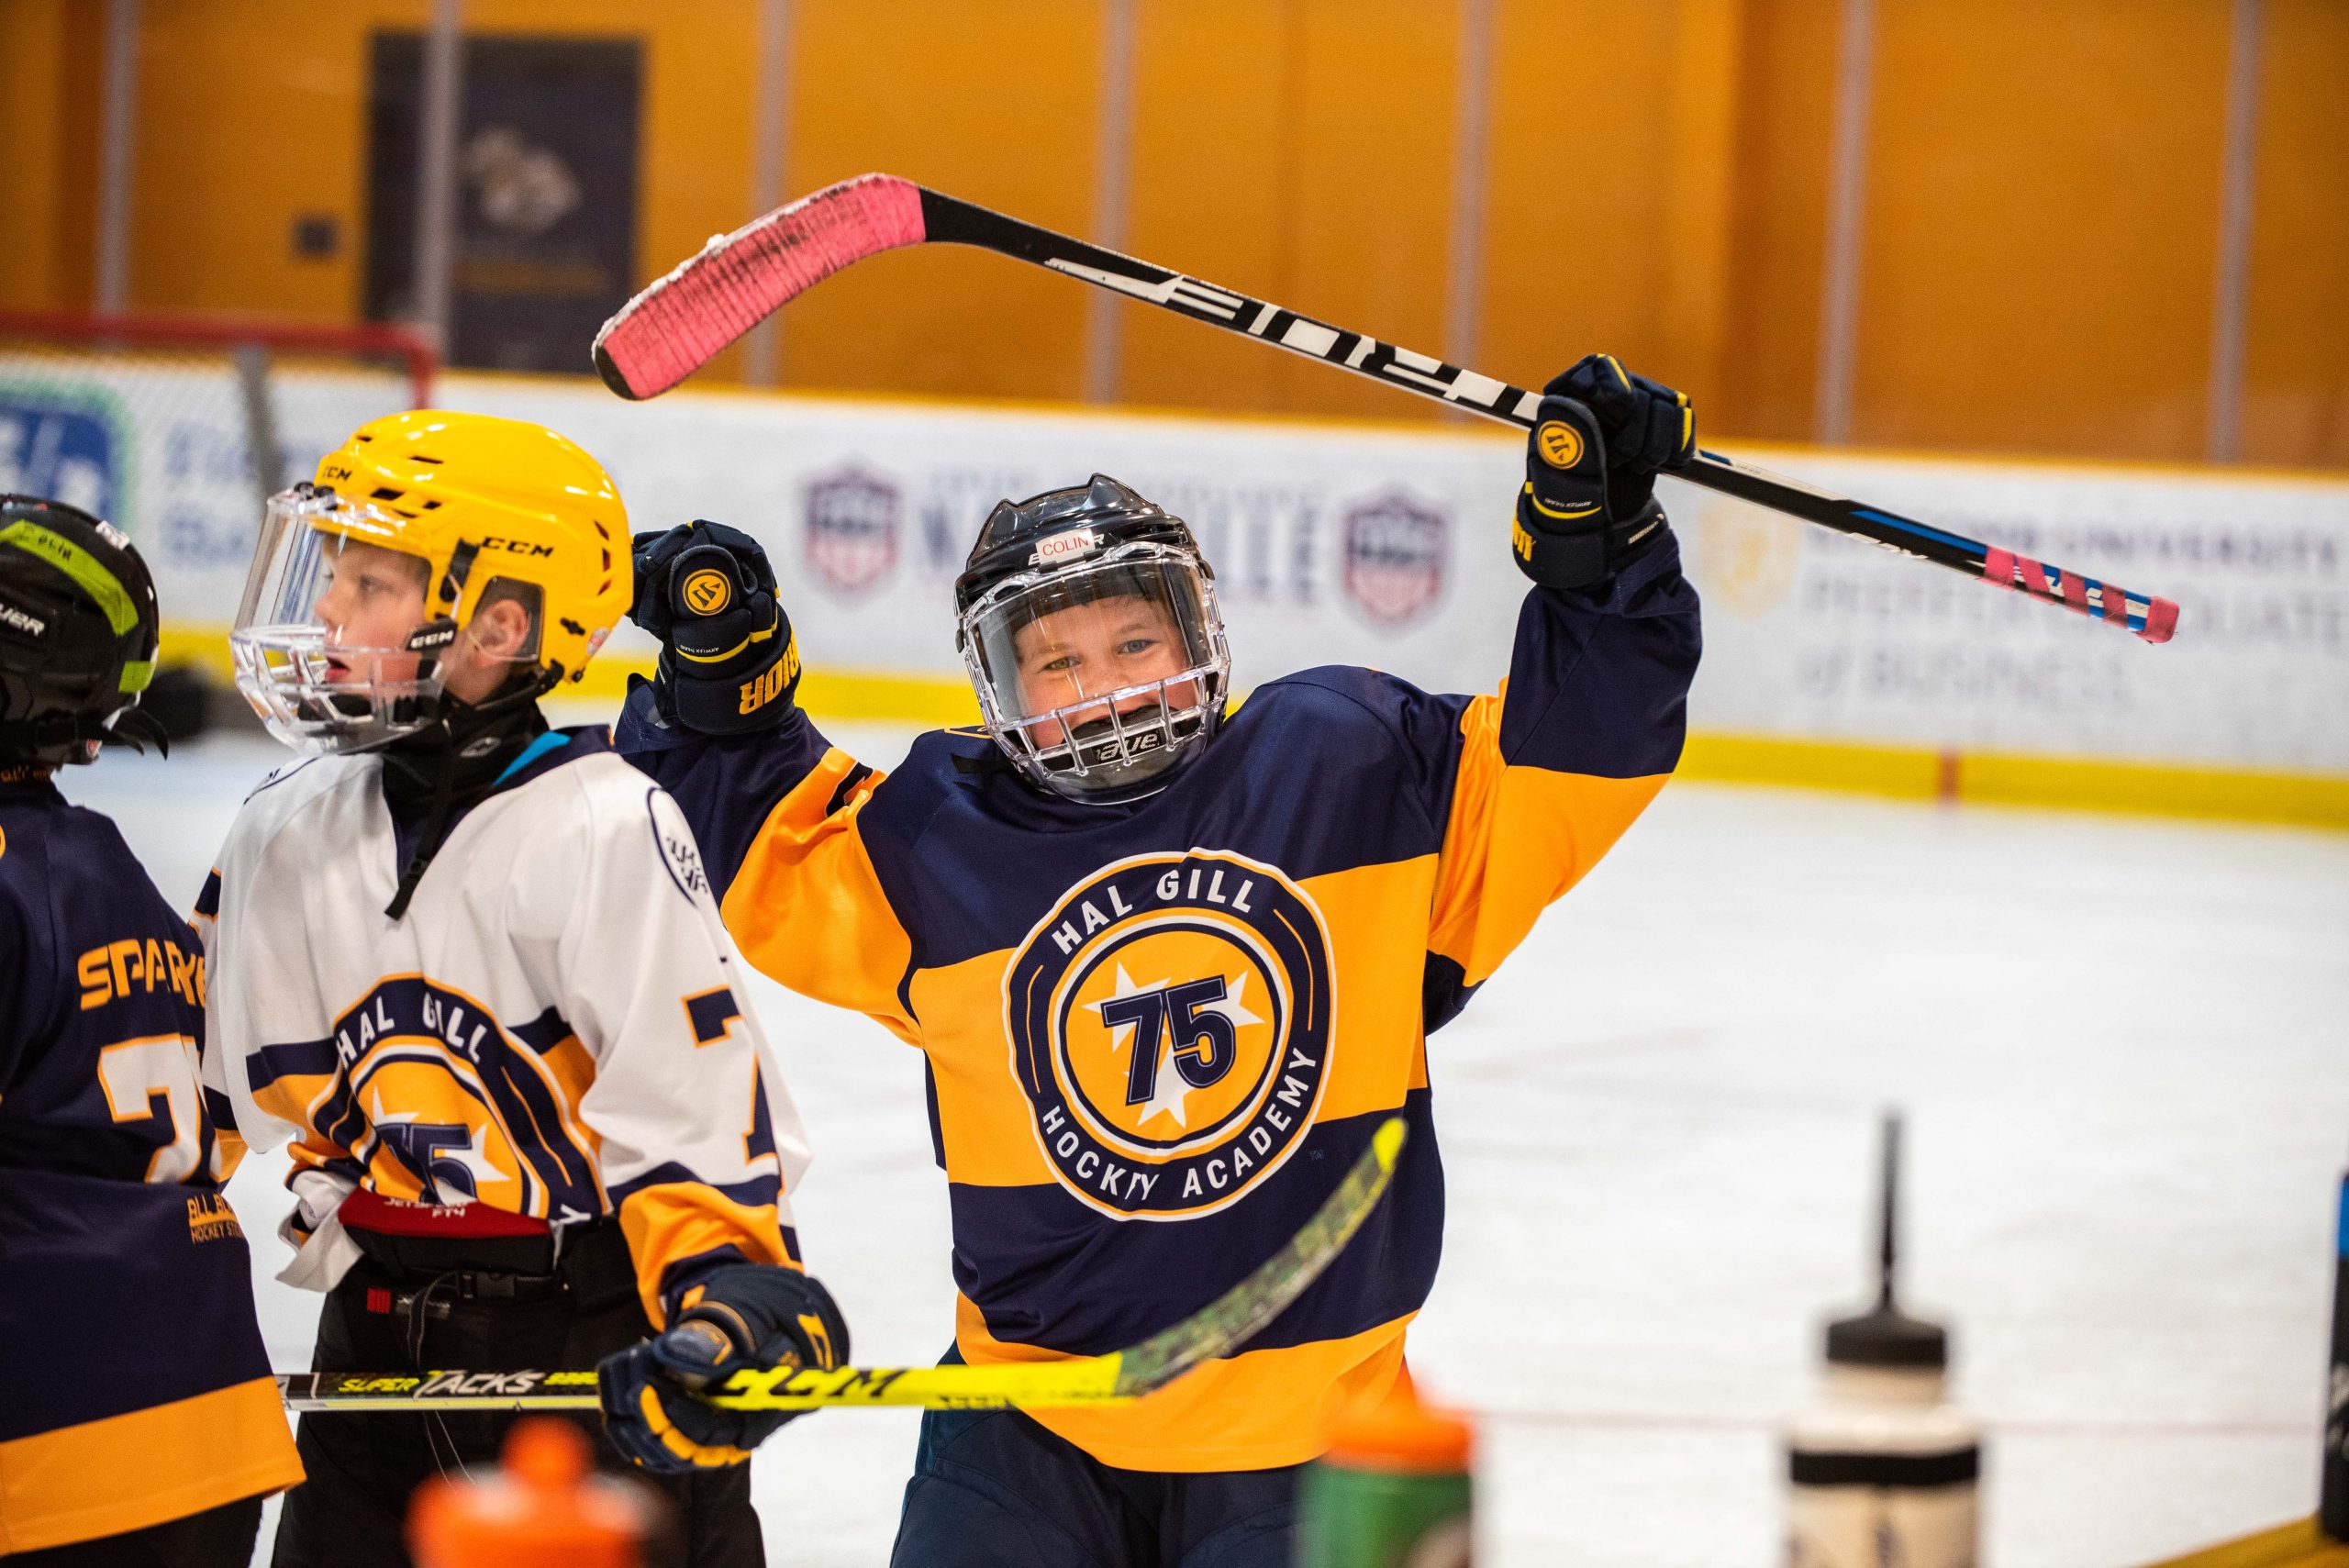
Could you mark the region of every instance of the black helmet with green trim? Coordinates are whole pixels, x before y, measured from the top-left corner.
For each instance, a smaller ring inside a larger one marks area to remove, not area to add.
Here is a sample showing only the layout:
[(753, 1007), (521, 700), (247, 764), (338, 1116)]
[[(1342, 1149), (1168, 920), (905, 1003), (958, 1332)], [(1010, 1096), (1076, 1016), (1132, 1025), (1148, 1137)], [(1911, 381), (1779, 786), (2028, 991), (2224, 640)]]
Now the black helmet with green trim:
[(0, 764), (48, 766), (93, 762), (104, 743), (163, 742), (161, 728), (134, 708), (152, 676), (159, 640), (159, 610), (151, 577), (135, 548), (121, 531), (74, 506), (30, 496), (0, 494)]

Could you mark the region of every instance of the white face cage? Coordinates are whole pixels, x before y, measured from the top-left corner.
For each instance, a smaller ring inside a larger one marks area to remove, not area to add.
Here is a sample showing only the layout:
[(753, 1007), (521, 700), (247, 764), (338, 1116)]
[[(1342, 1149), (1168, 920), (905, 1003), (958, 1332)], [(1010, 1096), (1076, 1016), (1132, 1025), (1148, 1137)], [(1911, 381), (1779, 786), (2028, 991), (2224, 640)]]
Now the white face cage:
[[(1154, 794), (1178, 761), (1205, 743), (1218, 725), (1229, 688), (1230, 655), (1211, 579), (1190, 550), (1164, 543), (1138, 541), (1117, 547), (1083, 564), (1019, 573), (994, 585), (962, 615), (958, 637), (981, 708), (983, 726), (1028, 779), (1048, 793), (1088, 804), (1114, 804)], [(1061, 612), (1127, 598), (1145, 600), (1173, 635), (1173, 670), (1146, 680), (1062, 678), (1056, 694), (1031, 701), (1020, 673), (1021, 638)]]
[(230, 641), (237, 687), (275, 739), (306, 755), (345, 754), (371, 750), (427, 727), (440, 713), (442, 686), (439, 655), (456, 636), (452, 622), (430, 617), (429, 564), (401, 545), (402, 517), (305, 484), (270, 498)]

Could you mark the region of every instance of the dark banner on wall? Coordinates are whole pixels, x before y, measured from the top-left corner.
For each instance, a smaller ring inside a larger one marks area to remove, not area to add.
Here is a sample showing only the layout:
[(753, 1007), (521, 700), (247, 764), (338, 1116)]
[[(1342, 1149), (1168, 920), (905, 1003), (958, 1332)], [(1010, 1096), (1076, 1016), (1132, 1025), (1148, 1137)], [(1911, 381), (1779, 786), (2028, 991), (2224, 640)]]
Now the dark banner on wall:
[[(586, 373), (593, 334), (634, 288), (641, 50), (638, 42), (485, 36), (465, 39), (458, 158), (459, 199), (447, 362), (468, 367)], [(375, 320), (411, 315), (424, 43), (419, 34), (384, 32), (372, 38), (365, 314)]]

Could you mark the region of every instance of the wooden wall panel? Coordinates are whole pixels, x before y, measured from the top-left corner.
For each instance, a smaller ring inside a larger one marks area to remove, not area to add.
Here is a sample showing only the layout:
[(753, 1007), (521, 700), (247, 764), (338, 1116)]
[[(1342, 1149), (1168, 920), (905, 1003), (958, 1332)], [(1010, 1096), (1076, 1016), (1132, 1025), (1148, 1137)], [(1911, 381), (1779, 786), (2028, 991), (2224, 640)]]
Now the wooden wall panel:
[[(1179, 271), (1286, 304), (1297, 283), (1290, 217), (1284, 208), (1295, 157), (1293, 98), (1300, 79), (1303, 12), (1288, 0), (1137, 0), (1135, 85), (1125, 250)], [(1144, 406), (1268, 411), (1284, 407), (1278, 353), (1143, 305), (1119, 305), (1119, 399)]]
[(1627, 7), (1599, 0), (1502, 0), (1497, 7), (1477, 367), (1504, 379), (1535, 387), (1586, 351), (1606, 351), (1661, 376), (1664, 297), (1660, 286), (1672, 149), (1668, 112), (1676, 7), (1667, 4)]
[(1817, 352), (1842, 0), (1753, 0), (1745, 8), (1738, 79), (1737, 131), (1720, 395), (1712, 401), (1713, 432), (1781, 440), (1807, 440), (1815, 425)]
[(2248, 461), (2279, 464), (2349, 466), (2349, 6), (2339, 0), (2266, 0), (2261, 125), (2251, 247), (2249, 317), (2240, 450)]
[[(169, 311), (257, 311), (317, 322), (352, 319), (359, 311), (364, 244), (367, 36), (373, 26), (421, 28), (428, 10), (422, 0), (317, 7), (293, 0), (149, 0), (141, 6), (139, 132), (135, 142), (129, 295), (138, 309)], [(302, 260), (290, 252), (289, 226), (302, 211), (337, 217), (343, 243), (331, 259)]]
[[(1281, 252), (1287, 260), (1281, 303), (1354, 329), (1440, 354), (1442, 344), (1460, 7), (1420, 0), (1288, 0), (1300, 13), (1291, 114), (1294, 153), (1280, 171)], [(1425, 402), (1285, 354), (1273, 372), (1280, 406), (1298, 411), (1410, 418), (1427, 417)]]
[(1853, 421), (1857, 443), (2168, 459), (2199, 458), (2205, 442), (2229, 32), (2229, 0), (1887, 0), (1880, 7)]
[[(867, 171), (885, 171), (1068, 231), (1090, 228), (1103, 32), (1098, 0), (1026, 0), (1013, 6), (966, 0), (795, 0), (787, 185), (795, 195)], [(791, 306), (782, 319), (781, 374), (793, 386), (1071, 399), (1083, 392), (1083, 286), (983, 252), (941, 247), (887, 255), (861, 264)]]
[(62, 0), (16, 0), (0, 7), (0, 66), (9, 83), (9, 134), (0, 139), (0, 188), (8, 191), (14, 238), (0, 249), (0, 304), (17, 307), (48, 306), (62, 284), (54, 236), (61, 191), (61, 139), (62, 131), (66, 15)]

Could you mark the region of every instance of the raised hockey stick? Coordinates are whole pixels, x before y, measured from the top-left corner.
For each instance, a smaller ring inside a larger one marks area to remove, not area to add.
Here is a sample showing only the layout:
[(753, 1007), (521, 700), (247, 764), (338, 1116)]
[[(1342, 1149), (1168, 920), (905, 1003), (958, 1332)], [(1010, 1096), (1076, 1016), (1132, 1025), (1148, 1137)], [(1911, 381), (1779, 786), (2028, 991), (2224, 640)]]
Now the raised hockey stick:
[[(635, 296), (601, 328), (594, 343), (594, 360), (605, 384), (624, 398), (647, 399), (676, 385), (777, 308), (836, 272), (881, 251), (922, 243), (958, 243), (993, 250), (1492, 418), (1531, 429), (1540, 405), (1537, 394), (928, 189), (896, 176), (874, 172), (825, 188), (721, 237)], [(2134, 593), (1704, 451), (1673, 475), (2126, 628), (2150, 642), (2166, 642), (2175, 631), (2178, 607), (2169, 599)]]
[[(947, 1408), (1043, 1407), (1121, 1404), (1158, 1390), (1192, 1368), (1237, 1348), (1286, 1309), (1334, 1260), (1382, 1198), (1407, 1134), (1402, 1118), (1384, 1122), (1340, 1184), (1293, 1238), (1251, 1274), (1197, 1312), (1126, 1350), (1058, 1362), (903, 1368), (847, 1367), (827, 1372), (784, 1367), (738, 1371), (708, 1402), (729, 1410), (772, 1410), (883, 1406)], [(598, 1407), (595, 1371), (522, 1371), (280, 1374), (276, 1380), (287, 1407), (295, 1411), (592, 1410)]]

